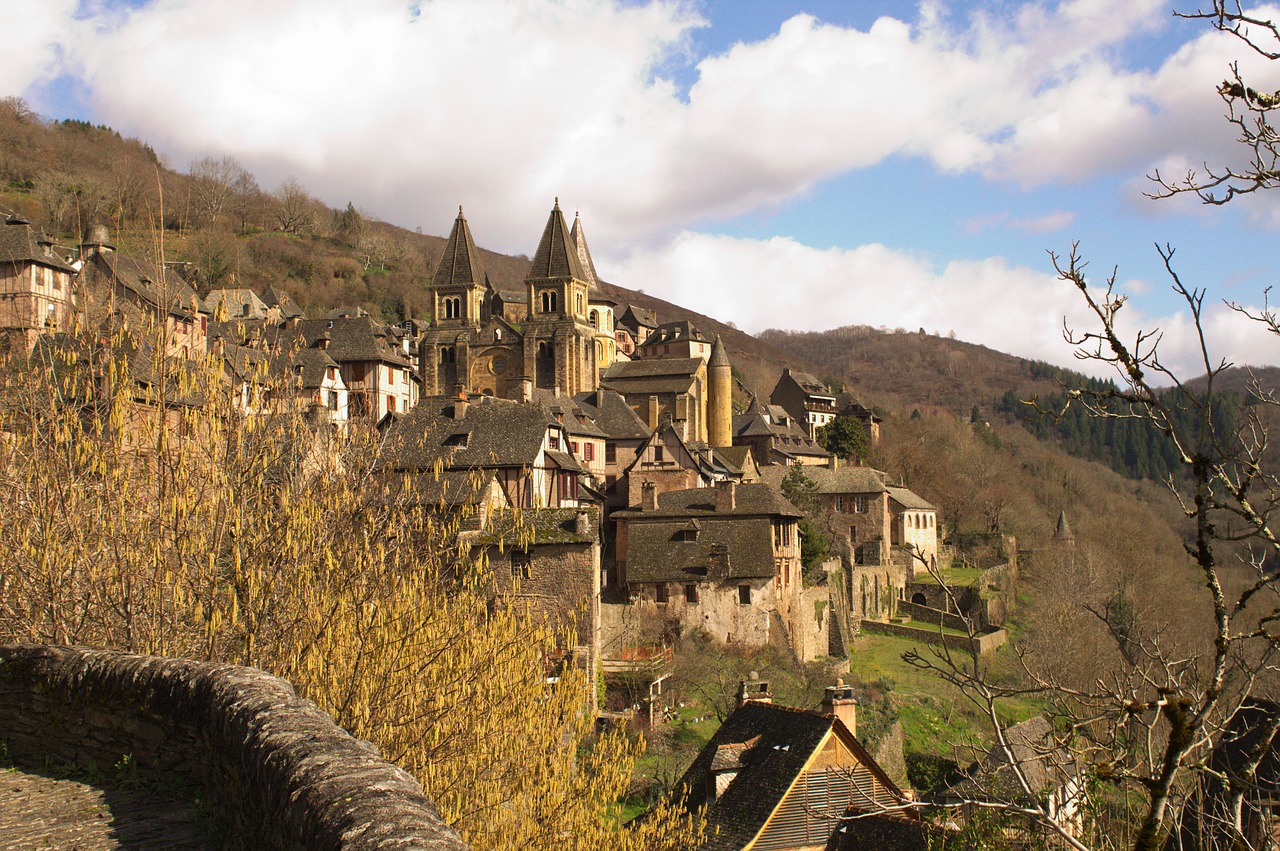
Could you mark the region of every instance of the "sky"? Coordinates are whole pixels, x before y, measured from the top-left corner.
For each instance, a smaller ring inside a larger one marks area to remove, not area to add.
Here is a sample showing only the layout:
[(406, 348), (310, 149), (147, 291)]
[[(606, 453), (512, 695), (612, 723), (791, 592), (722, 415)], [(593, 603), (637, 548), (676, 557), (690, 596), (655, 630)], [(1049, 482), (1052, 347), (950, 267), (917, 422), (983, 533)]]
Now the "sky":
[(1149, 175), (1241, 160), (1216, 89), (1236, 60), (1263, 90), (1280, 89), (1280, 70), (1202, 23), (1175, 19), (1167, 0), (1029, 2), (934, 0), (251, 0), (44, 0), (0, 5), (0, 27), (10, 35), (0, 62), (0, 96), (21, 96), (44, 117), (88, 119), (148, 142), (178, 171), (204, 156), (234, 156), (269, 190), (292, 176), (333, 207), (348, 203), (396, 225), (446, 235), (460, 204), (483, 248), (532, 255), (554, 199), (581, 217), (601, 277), (731, 322), (750, 333), (769, 328), (816, 330), (851, 325), (924, 330), (1099, 374), (1099, 368), (1076, 360), (1062, 330), (1094, 331), (1080, 294), (1055, 276), (1050, 251), (1065, 257), (1077, 243), (1094, 287), (1113, 274), (1127, 301), (1119, 316), (1126, 339), (1158, 329), (1163, 361), (1185, 376), (1203, 370), (1191, 311), (1173, 293), (1157, 245), (1174, 248), (1173, 268), (1188, 287), (1202, 289), (1205, 337), (1213, 358), (1260, 366), (1280, 363), (1280, 341), (1223, 302), (1257, 309), (1280, 274), (1280, 194), (1257, 194), (1225, 207), (1206, 207), (1188, 196), (1151, 201)]

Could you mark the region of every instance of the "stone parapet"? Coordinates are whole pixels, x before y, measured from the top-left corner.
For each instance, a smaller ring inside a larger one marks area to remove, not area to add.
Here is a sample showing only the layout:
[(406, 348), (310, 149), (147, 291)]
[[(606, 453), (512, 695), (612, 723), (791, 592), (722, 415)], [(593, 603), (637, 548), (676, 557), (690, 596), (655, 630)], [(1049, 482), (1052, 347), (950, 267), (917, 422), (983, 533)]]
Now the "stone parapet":
[(21, 644), (0, 646), (0, 737), (17, 763), (67, 763), (107, 769), (125, 759), (144, 777), (171, 785), (184, 784), (201, 790), (230, 846), (288, 849), (414, 849), (456, 851), (466, 848), (410, 774), (382, 759), (374, 745), (355, 739), (310, 701), (299, 697), (289, 683), (256, 669), (74, 647)]

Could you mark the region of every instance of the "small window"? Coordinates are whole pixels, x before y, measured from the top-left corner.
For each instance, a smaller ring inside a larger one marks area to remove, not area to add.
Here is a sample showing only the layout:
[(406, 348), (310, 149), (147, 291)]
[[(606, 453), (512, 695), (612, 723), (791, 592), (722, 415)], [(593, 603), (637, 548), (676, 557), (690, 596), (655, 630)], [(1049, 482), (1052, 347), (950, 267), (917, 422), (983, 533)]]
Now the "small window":
[(684, 584), (684, 594), (685, 602), (689, 604), (696, 604), (698, 601), (698, 593), (696, 584)]
[(395, 397), (387, 394), (386, 398), (387, 408), (388, 412), (395, 412), (396, 410)]
[(560, 447), (560, 441), (558, 435), (552, 433), (548, 438), (548, 445), (551, 450), (558, 451)]
[(664, 447), (661, 445), (655, 445), (654, 450), (654, 459), (655, 463), (664, 463)]
[(740, 605), (751, 605), (751, 589), (750, 585), (740, 585), (738, 588), (738, 601)]
[(570, 441), (570, 446), (572, 452), (575, 456), (579, 454), (579, 445), (578, 441)]
[(867, 496), (856, 496), (854, 499), (854, 509), (855, 513), (867, 513)]
[(836, 495), (834, 498), (834, 510), (837, 512), (844, 512), (846, 509), (846, 498), (842, 495)]
[(615, 464), (617, 461), (617, 448), (616, 444), (610, 443), (606, 443), (605, 450), (605, 460), (607, 464)]
[(531, 557), (528, 551), (513, 551), (511, 555), (511, 569), (512, 577), (516, 579), (526, 580), (531, 577)]
[(668, 603), (668, 591), (666, 583), (657, 583), (655, 586), (655, 601), (658, 603)]
[(586, 461), (594, 461), (594, 443), (586, 442), (583, 447), (584, 451), (584, 457)]

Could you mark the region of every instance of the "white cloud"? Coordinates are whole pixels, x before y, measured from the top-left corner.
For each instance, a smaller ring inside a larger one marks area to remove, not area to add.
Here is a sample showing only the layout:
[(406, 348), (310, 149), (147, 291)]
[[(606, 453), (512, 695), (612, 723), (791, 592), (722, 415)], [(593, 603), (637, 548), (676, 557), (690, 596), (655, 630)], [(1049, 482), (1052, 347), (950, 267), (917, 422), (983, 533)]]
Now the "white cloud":
[[(1077, 360), (1063, 337), (1063, 321), (1076, 333), (1097, 328), (1077, 290), (1048, 273), (1010, 264), (1002, 258), (951, 262), (939, 268), (922, 258), (875, 244), (851, 249), (814, 249), (788, 238), (752, 240), (684, 232), (663, 248), (605, 262), (613, 278), (644, 284), (649, 292), (755, 333), (766, 328), (827, 328), (853, 324), (924, 329), (944, 334), (954, 330), (961, 339), (1027, 358), (1043, 360), (1106, 377), (1106, 368)], [(1236, 363), (1263, 364), (1276, 361), (1277, 340), (1223, 305), (1211, 304), (1206, 311), (1205, 332), (1214, 355)], [(1187, 310), (1157, 316), (1145, 315), (1131, 302), (1121, 310), (1123, 339), (1133, 341), (1139, 329), (1162, 331), (1162, 359), (1181, 375), (1192, 375), (1201, 369), (1197, 338)], [(1136, 281), (1136, 290), (1148, 285)], [(1118, 289), (1130, 289), (1126, 281)]]
[(884, 16), (865, 32), (833, 26), (799, 14), (769, 38), (700, 59), (687, 101), (656, 72), (688, 49), (690, 32), (705, 23), (680, 2), (625, 4), (604, 0), (438, 0), (420, 5), (416, 18), (402, 0), (371, 0), (356, 7), (341, 0), (228, 0), (214, 5), (187, 0), (156, 0), (133, 10), (92, 12), (86, 26), (67, 28), (65, 68), (81, 76), (97, 113), (126, 132), (145, 137), (179, 164), (211, 153), (236, 155), (269, 186), (294, 173), (336, 205), (351, 199), (397, 223), (443, 231), (459, 201), (474, 211), (482, 242), (503, 250), (530, 251), (537, 235), (528, 228), (556, 194), (588, 204), (593, 233), (606, 240), (661, 239), (685, 225), (783, 205), (826, 179), (903, 154), (925, 157), (944, 170), (975, 170), (1030, 185), (1085, 176), (1147, 155), (1157, 114), (1145, 76), (1117, 72), (1107, 59), (1110, 49), (1161, 16), (1159, 0), (1144, 0), (1101, 11), (1096, 0), (1025, 6), (1009, 19), (972, 18), (955, 25), (928, 6), (913, 25)]
[(5, 33), (4, 55), (0, 58), (0, 96), (20, 96), (33, 84), (53, 74), (58, 68), (59, 46), (76, 25), (73, 16), (77, 7), (77, 0), (43, 0), (37, 3), (13, 2), (0, 5), (0, 31)]

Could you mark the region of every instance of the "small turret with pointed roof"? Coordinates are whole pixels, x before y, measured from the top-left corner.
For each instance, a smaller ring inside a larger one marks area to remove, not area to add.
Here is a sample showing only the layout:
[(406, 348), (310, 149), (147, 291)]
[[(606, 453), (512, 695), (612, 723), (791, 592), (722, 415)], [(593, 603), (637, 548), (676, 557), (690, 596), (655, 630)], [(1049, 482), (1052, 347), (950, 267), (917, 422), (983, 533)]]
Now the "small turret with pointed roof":
[(1061, 510), (1053, 535), (1053, 539), (1056, 543), (1065, 544), (1074, 544), (1074, 536), (1068, 524), (1065, 514), (1065, 510)]
[(599, 282), (598, 276), (587, 243), (579, 213), (575, 211), (575, 218), (570, 235), (575, 247), (579, 262), (587, 282), (592, 289), (596, 288)]
[(715, 448), (727, 448), (732, 446), (732, 378), (731, 367), (726, 349), (720, 335), (716, 335), (708, 363), (708, 386), (707, 405), (708, 443)]

